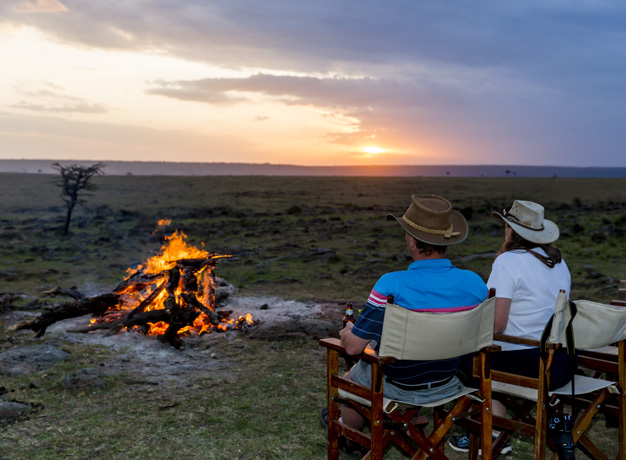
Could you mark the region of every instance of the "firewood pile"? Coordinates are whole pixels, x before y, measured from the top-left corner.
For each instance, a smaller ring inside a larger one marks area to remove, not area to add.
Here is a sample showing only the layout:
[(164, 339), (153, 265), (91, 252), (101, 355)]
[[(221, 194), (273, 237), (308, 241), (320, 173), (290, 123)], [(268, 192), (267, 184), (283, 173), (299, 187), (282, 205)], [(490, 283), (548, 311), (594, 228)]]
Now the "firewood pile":
[[(40, 338), (50, 325), (61, 320), (90, 314), (96, 316), (87, 327), (72, 330), (71, 332), (88, 332), (105, 329), (107, 335), (114, 335), (123, 329), (134, 330), (146, 334), (156, 334), (161, 341), (180, 349), (183, 344), (181, 336), (194, 330), (198, 334), (235, 329), (246, 330), (254, 322), (249, 314), (236, 319), (229, 316), (233, 311), (215, 309), (218, 302), (232, 293), (232, 287), (223, 279), (216, 277), (214, 270), (219, 260), (230, 256), (212, 254), (189, 246), (184, 242), (185, 234), (176, 232), (171, 236), (166, 238), (169, 242), (161, 248), (161, 253), (153, 257), (133, 272), (111, 292), (87, 298), (77, 294), (72, 296), (76, 300), (48, 307), (35, 319), (15, 325), (15, 330), (32, 329)], [(63, 293), (62, 288), (49, 292)]]

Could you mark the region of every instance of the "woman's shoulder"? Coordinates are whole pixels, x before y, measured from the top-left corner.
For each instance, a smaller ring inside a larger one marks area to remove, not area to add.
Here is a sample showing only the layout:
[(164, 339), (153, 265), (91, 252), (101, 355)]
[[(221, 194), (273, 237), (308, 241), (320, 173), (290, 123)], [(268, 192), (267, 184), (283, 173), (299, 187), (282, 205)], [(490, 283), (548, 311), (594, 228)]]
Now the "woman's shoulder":
[(494, 263), (504, 263), (512, 259), (519, 259), (520, 257), (524, 257), (531, 254), (526, 250), (515, 249), (513, 250), (507, 251), (499, 254), (494, 261)]

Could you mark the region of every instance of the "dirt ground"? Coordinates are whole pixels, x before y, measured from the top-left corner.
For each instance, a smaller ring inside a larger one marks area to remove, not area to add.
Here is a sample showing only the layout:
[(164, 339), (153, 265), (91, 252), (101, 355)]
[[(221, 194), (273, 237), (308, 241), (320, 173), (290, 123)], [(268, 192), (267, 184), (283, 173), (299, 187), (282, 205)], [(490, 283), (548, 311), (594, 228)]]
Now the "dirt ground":
[[(161, 343), (156, 336), (148, 336), (132, 331), (123, 330), (109, 337), (106, 330), (98, 330), (87, 333), (72, 332), (72, 330), (87, 327), (92, 317), (88, 315), (56, 322), (49, 327), (43, 337), (47, 344), (57, 345), (61, 348), (74, 344), (108, 347), (112, 358), (100, 363), (101, 368), (107, 373), (131, 373), (139, 383), (166, 385), (170, 387), (184, 384), (183, 375), (206, 371), (213, 372), (228, 368), (228, 364), (213, 352), (212, 345), (219, 341), (235, 341), (245, 333), (251, 338), (276, 340), (296, 336), (309, 336), (315, 338), (336, 335), (343, 307), (342, 305), (330, 303), (302, 302), (271, 297), (231, 297), (218, 309), (233, 310), (232, 317), (251, 313), (255, 322), (246, 332), (236, 330), (199, 335), (191, 334), (184, 337), (184, 347), (179, 350), (166, 343)], [(7, 311), (0, 317), (7, 326), (32, 318), (36, 313), (20, 311)], [(22, 331), (23, 335), (32, 335), (32, 331)]]

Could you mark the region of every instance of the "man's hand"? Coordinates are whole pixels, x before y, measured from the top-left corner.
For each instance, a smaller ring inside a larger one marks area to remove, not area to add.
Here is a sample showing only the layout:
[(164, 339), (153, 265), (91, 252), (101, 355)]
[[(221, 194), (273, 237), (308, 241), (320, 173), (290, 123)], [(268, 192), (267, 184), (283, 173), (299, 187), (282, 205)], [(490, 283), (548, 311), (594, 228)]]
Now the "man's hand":
[(351, 355), (358, 355), (362, 353), (370, 340), (359, 337), (352, 333), (353, 323), (349, 322), (339, 333), (342, 343), (347, 353)]
[(354, 324), (353, 322), (347, 322), (346, 325), (339, 333), (340, 338), (343, 338), (343, 335), (349, 331), (353, 328)]

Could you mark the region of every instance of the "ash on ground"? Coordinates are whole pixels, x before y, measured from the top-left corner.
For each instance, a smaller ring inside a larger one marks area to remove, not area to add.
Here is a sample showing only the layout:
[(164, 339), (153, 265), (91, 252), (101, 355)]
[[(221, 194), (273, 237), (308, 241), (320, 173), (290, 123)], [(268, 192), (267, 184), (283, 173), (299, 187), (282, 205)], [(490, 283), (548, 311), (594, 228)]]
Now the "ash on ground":
[[(130, 374), (137, 384), (179, 386), (185, 383), (185, 376), (208, 371), (227, 371), (229, 363), (211, 349), (217, 341), (226, 341), (242, 348), (247, 340), (286, 340), (296, 337), (307, 337), (314, 339), (337, 335), (344, 306), (338, 303), (302, 302), (271, 297), (229, 297), (217, 310), (232, 310), (231, 318), (250, 313), (255, 323), (246, 331), (234, 330), (204, 334), (191, 333), (183, 336), (184, 347), (178, 350), (168, 344), (160, 342), (156, 336), (145, 335), (138, 332), (123, 330), (113, 335), (107, 335), (108, 330), (97, 330), (86, 333), (70, 332), (88, 326), (92, 317), (88, 315), (56, 322), (49, 327), (42, 339), (29, 340), (30, 331), (20, 331), (20, 346), (0, 352), (0, 373), (30, 374), (55, 363), (50, 356), (58, 356), (58, 360), (64, 359), (64, 352), (70, 352), (74, 345), (104, 346), (111, 350), (106, 359), (96, 365), (102, 373)], [(8, 311), (0, 315), (0, 323), (6, 327), (36, 315), (33, 311)], [(70, 380), (85, 381), (71, 376)]]

